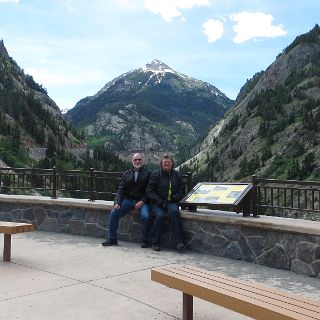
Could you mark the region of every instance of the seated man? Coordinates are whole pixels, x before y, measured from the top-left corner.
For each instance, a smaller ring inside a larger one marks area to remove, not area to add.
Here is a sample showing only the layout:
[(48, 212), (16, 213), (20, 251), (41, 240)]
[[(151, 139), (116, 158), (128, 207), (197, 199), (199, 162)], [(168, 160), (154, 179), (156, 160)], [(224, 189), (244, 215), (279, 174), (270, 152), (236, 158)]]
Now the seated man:
[(109, 227), (109, 238), (101, 244), (104, 246), (118, 245), (117, 238), (117, 232), (120, 218), (128, 214), (132, 209), (138, 209), (140, 213), (142, 224), (141, 247), (145, 248), (149, 246), (148, 240), (149, 224), (150, 215), (149, 212), (149, 206), (147, 203), (146, 187), (149, 180), (150, 174), (148, 170), (144, 166), (143, 156), (139, 153), (135, 153), (132, 158), (132, 163), (133, 167), (129, 171), (124, 172), (115, 197), (114, 206), (110, 214)]
[(160, 242), (163, 222), (167, 212), (169, 221), (171, 225), (178, 250), (183, 250), (185, 247), (183, 240), (182, 222), (180, 216), (178, 203), (184, 197), (184, 187), (182, 177), (180, 173), (173, 169), (174, 161), (171, 155), (165, 154), (161, 160), (160, 164), (160, 168), (152, 173), (147, 188), (147, 194), (151, 204), (151, 208), (155, 215), (152, 239), (152, 246), (155, 251), (161, 251)]

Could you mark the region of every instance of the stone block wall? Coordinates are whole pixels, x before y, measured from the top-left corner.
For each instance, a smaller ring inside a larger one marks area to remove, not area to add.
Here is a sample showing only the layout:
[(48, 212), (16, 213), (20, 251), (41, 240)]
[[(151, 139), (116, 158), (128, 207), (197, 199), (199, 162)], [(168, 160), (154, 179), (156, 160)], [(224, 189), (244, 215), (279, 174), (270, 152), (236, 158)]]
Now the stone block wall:
[[(0, 202), (0, 221), (7, 221), (26, 222), (35, 224), (38, 231), (44, 231), (62, 233), (68, 233), (78, 235), (89, 236), (103, 238), (108, 238), (109, 234), (109, 217), (111, 210), (110, 205), (107, 209), (94, 209), (69, 206), (71, 207), (63, 206), (38, 205), (6, 203)], [(141, 226), (139, 214), (133, 213), (121, 219), (119, 223), (118, 234), (118, 240), (135, 242), (140, 243)], [(173, 247), (171, 230), (169, 224), (165, 222), (162, 238), (162, 243), (163, 247)], [(152, 230), (149, 232), (151, 237)]]
[(294, 272), (311, 276), (320, 277), (320, 237), (306, 234), (302, 234), (243, 226), (221, 223), (212, 223), (200, 221), (191, 221), (186, 220), (184, 223), (184, 229), (189, 249), (195, 251), (233, 259), (242, 260), (253, 263), (268, 266), (272, 268), (276, 268), (290, 270)]
[[(320, 277), (320, 235), (271, 229), (267, 227), (257, 227), (254, 223), (250, 227), (250, 220), (246, 220), (246, 226), (242, 223), (230, 222), (230, 218), (218, 222), (202, 218), (197, 221), (197, 213), (189, 213), (183, 212), (183, 225), (187, 249), (202, 253), (234, 259), (242, 260), (275, 268), (280, 268), (315, 277)], [(96, 208), (87, 206), (48, 205), (41, 203), (26, 203), (6, 202), (0, 201), (0, 221), (17, 221), (34, 223), (40, 231), (59, 232), (104, 238), (108, 238), (109, 217), (111, 206), (104, 208)], [(118, 240), (140, 242), (140, 217), (136, 214), (132, 214), (120, 220), (118, 235)], [(162, 246), (167, 248), (174, 246), (170, 226), (166, 223), (162, 237)], [(240, 222), (247, 218), (241, 218)]]

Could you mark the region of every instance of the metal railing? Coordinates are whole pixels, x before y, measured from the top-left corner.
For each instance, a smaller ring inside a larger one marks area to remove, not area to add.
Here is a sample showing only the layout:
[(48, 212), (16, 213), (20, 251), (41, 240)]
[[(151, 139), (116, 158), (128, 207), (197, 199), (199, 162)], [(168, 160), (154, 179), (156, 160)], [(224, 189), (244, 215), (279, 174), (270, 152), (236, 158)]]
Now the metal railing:
[[(97, 171), (92, 168), (88, 171), (72, 170), (43, 169), (35, 168), (0, 168), (0, 193), (14, 193), (19, 190), (21, 191), (18, 193), (35, 191), (43, 195), (51, 196), (53, 198), (57, 198), (58, 196), (78, 198), (87, 198), (91, 201), (98, 200), (113, 200), (117, 187), (122, 176), (123, 172), (115, 172)], [(188, 174), (182, 176), (185, 186), (186, 193), (192, 189), (192, 173), (188, 171)]]
[(253, 207), (252, 211), (258, 214), (267, 214), (281, 216), (301, 217), (306, 216), (316, 216), (320, 217), (320, 182), (314, 181), (281, 180), (259, 178), (256, 176), (252, 176), (253, 192), (253, 197), (252, 201)]
[[(113, 200), (117, 187), (122, 176), (123, 172), (115, 172), (97, 171), (92, 168), (88, 171), (72, 170), (43, 169), (35, 168), (0, 168), (0, 193), (9, 193), (13, 194), (32, 193), (38, 192), (41, 195), (49, 196), (53, 198), (61, 197), (84, 198), (91, 201), (98, 200)], [(260, 214), (297, 217), (320, 220), (320, 182), (312, 181), (280, 180), (259, 178), (254, 175), (252, 181), (251, 211), (255, 217)], [(192, 173), (183, 174), (183, 178), (186, 194), (192, 189)]]

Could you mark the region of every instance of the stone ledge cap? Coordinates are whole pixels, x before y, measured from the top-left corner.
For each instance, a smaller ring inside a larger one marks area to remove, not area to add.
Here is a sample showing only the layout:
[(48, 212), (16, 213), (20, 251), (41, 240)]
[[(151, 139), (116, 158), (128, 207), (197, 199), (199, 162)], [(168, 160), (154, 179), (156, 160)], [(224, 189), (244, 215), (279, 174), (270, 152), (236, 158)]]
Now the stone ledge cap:
[[(285, 218), (270, 216), (260, 216), (259, 218), (249, 217), (245, 217), (234, 212), (214, 210), (204, 209), (200, 209), (196, 212), (192, 212), (185, 210), (181, 210), (181, 216), (183, 219), (221, 223), (252, 227), (282, 231), (320, 236), (320, 221), (315, 221), (299, 219)], [(89, 201), (88, 199), (62, 198), (52, 199), (51, 197), (22, 195), (12, 195), (0, 194), (0, 202), (6, 202), (18, 204), (49, 205), (56, 205), (70, 207), (75, 207), (110, 210), (113, 208), (113, 201), (107, 201), (101, 200)]]

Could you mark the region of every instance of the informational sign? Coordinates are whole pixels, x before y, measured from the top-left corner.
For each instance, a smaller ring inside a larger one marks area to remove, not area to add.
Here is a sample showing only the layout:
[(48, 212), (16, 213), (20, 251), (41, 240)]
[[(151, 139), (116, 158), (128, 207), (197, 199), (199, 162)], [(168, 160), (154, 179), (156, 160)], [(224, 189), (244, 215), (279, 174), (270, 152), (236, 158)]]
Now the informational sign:
[(252, 188), (252, 184), (232, 183), (214, 183), (205, 182), (201, 183), (198, 183), (193, 189), (181, 202), (182, 203), (200, 205), (232, 205), (236, 206)]

